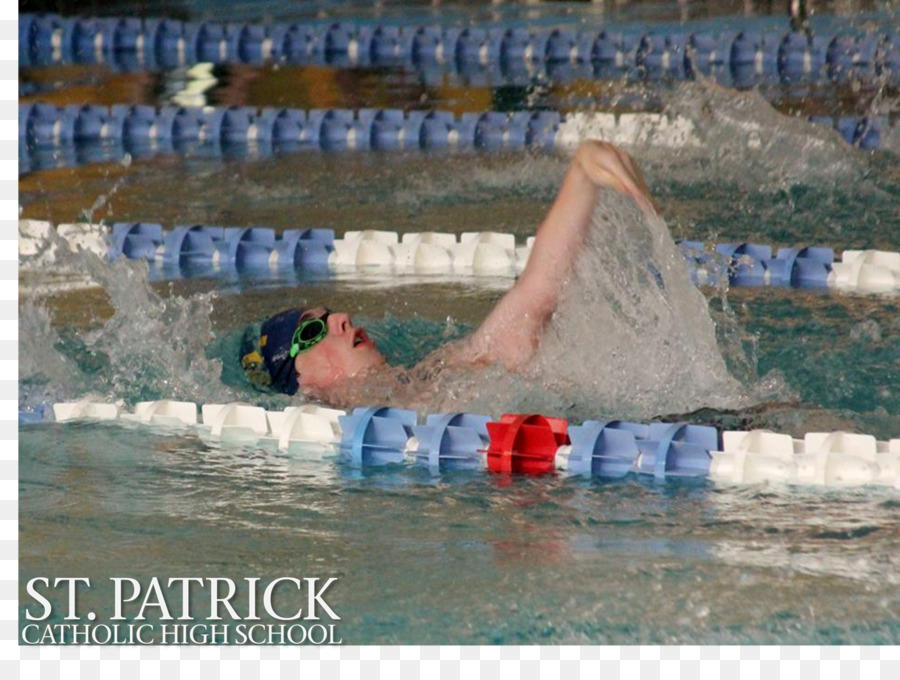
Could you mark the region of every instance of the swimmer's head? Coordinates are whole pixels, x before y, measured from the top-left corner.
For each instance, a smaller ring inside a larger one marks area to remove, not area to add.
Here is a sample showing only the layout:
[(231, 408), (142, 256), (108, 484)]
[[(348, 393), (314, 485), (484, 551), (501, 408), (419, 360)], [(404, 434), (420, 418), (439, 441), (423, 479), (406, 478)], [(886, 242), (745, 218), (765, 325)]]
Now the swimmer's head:
[(293, 395), (302, 387), (305, 394), (321, 393), (346, 379), (359, 375), (385, 362), (384, 358), (363, 329), (354, 326), (346, 313), (332, 313), (322, 307), (305, 310), (289, 309), (271, 317), (261, 324), (258, 339), (258, 350), (242, 351), (242, 364), (252, 382), (264, 384), (280, 392)]

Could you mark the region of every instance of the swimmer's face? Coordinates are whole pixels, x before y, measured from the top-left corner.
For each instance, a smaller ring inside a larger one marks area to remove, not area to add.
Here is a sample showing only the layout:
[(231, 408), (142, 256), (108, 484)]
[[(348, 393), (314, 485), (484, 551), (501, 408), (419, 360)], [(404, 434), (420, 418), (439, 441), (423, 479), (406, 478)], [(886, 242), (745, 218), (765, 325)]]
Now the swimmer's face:
[[(326, 319), (327, 333), (325, 337), (310, 349), (297, 355), (295, 359), (295, 366), (301, 388), (305, 393), (318, 392), (328, 389), (349, 378), (353, 378), (384, 364), (385, 360), (373, 342), (362, 328), (354, 326), (346, 313), (330, 313)], [(300, 320), (322, 317), (328, 311), (323, 308), (316, 308), (305, 311)]]

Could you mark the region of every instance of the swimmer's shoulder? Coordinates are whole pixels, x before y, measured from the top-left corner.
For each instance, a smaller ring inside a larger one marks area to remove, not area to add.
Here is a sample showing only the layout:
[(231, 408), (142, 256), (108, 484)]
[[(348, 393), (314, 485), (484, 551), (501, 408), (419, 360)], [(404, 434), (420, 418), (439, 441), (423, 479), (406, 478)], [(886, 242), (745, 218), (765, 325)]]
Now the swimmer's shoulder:
[(479, 355), (471, 341), (471, 336), (446, 343), (437, 348), (427, 355), (409, 371), (411, 380), (420, 380), (429, 381), (438, 379), (447, 371), (475, 368), (488, 365)]

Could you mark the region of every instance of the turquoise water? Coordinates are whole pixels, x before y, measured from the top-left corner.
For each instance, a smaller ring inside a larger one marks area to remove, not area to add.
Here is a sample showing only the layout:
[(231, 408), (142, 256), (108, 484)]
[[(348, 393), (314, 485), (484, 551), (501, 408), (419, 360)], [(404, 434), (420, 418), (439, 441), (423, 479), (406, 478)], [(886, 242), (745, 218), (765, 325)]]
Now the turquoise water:
[[(612, 483), (561, 478), (503, 480), (481, 474), (432, 478), (421, 470), (402, 468), (359, 473), (313, 449), (284, 455), (263, 447), (232, 449), (207, 444), (193, 435), (152, 433), (127, 427), (82, 424), (27, 426), (20, 431), (21, 582), (42, 574), (144, 577), (195, 574), (269, 578), (299, 573), (341, 578), (329, 601), (343, 618), (339, 628), (346, 643), (896, 643), (900, 636), (897, 491), (873, 487), (845, 492), (815, 488), (716, 488), (709, 482), (655, 484), (638, 478)], [(25, 403), (95, 394), (107, 401), (176, 397), (205, 401), (240, 399), (280, 408), (289, 402), (249, 391), (231, 359), (243, 325), (283, 306), (286, 299), (334, 304), (366, 322), (394, 362), (411, 363), (441, 342), (477, 325), (504, 287), (422, 281), (398, 286), (382, 278), (259, 284), (243, 280), (158, 284), (135, 300), (127, 296), (118, 269), (111, 268), (107, 285), (118, 313), (112, 322), (103, 296), (61, 296), (37, 304), (47, 309), (60, 336), (51, 352), (23, 346), (22, 366), (31, 358), (42, 368), (29, 376), (23, 368), (21, 395)], [(197, 175), (173, 175), (171, 159), (129, 168), (111, 206), (118, 217), (156, 215), (167, 224), (184, 217), (207, 223), (264, 224), (277, 201), (283, 226), (305, 220), (305, 205), (327, 224), (422, 229), (433, 214), (442, 228), (464, 228), (503, 211), (503, 226), (526, 234), (551, 195), (562, 162), (462, 155), (439, 165), (417, 157), (407, 166), (374, 166), (371, 157), (339, 156), (307, 160), (342, 172), (346, 184), (335, 189), (318, 173), (299, 183), (299, 159), (250, 163), (192, 162)], [(758, 376), (780, 375), (786, 387), (768, 402), (736, 412), (710, 405), (688, 418), (734, 428), (766, 427), (800, 436), (806, 431), (843, 429), (898, 436), (900, 332), (897, 299), (768, 289), (730, 290), (726, 302), (755, 357)], [(651, 161), (652, 181), (676, 230), (724, 240), (748, 233), (770, 242), (891, 246), (895, 186), (881, 158), (859, 158), (866, 172), (842, 185), (815, 179), (783, 190), (764, 188), (725, 202), (738, 185), (710, 180), (695, 188), (681, 173)], [(240, 205), (225, 200), (224, 179), (239, 173), (246, 191)], [(179, 383), (185, 356), (204, 353), (213, 360)], [(89, 192), (106, 181), (78, 169), (75, 185)], [(390, 206), (379, 202), (398, 180), (406, 193)], [(166, 326), (185, 299), (191, 323)], [(824, 210), (826, 200), (857, 220)], [(96, 611), (110, 615), (108, 599), (96, 602)], [(152, 195), (176, 197), (151, 207)], [(49, 373), (56, 359), (67, 367), (62, 373)], [(471, 178), (448, 188), (451, 176)], [(709, 290), (714, 311), (722, 305)], [(835, 235), (832, 223), (848, 225)]]
[[(311, 446), (285, 455), (263, 446), (227, 447), (187, 434), (81, 422), (20, 428), (20, 584), (37, 575), (148, 578), (190, 575), (273, 578), (286, 575), (339, 577), (329, 601), (339, 613), (345, 643), (475, 644), (560, 643), (810, 643), (897, 644), (900, 640), (900, 500), (895, 489), (721, 488), (708, 483), (576, 480), (560, 476), (504, 479), (483, 474), (435, 476), (404, 466), (361, 472)], [(408, 364), (479, 324), (510, 281), (392, 280), (362, 275), (300, 281), (230, 278), (149, 284), (141, 265), (107, 265), (76, 256), (72, 265), (95, 278), (100, 290), (31, 297), (23, 275), (22, 331), (20, 404), (27, 407), (90, 396), (129, 407), (139, 400), (173, 397), (201, 402), (245, 400), (280, 409), (290, 401), (253, 392), (243, 381), (233, 357), (244, 326), (293, 302), (330, 305), (362, 319), (393, 363)], [(559, 156), (523, 154), (300, 154), (271, 158), (215, 158), (200, 153), (36, 172), (19, 180), (23, 216), (68, 223), (92, 209), (94, 219), (288, 227), (461, 231), (496, 229), (524, 237), (533, 233), (555, 192), (567, 162)], [(696, 150), (634, 147), (674, 236), (711, 241), (755, 241), (772, 245), (900, 249), (897, 150), (871, 155), (847, 147), (832, 134), (778, 113), (760, 96), (695, 85), (652, 88), (647, 101), (697, 123), (704, 143)], [(737, 336), (745, 354), (728, 357), (757, 399), (737, 412), (714, 399), (686, 419), (732, 428), (766, 427), (799, 436), (808, 431), (840, 429), (900, 437), (900, 298), (808, 291), (737, 289), (705, 292), (721, 335)], [(288, 94), (267, 70), (247, 69), (274, 89), (238, 90), (241, 104), (278, 105)], [(104, 74), (77, 95), (106, 103), (136, 81)], [(389, 106), (408, 96), (393, 80), (372, 75)], [(84, 603), (108, 619), (110, 602), (88, 594)], [(138, 90), (154, 104), (166, 101), (161, 89)], [(596, 343), (600, 330), (573, 336), (573, 343)], [(427, 103), (447, 101), (457, 95), (438, 91)], [(869, 107), (865, 92), (847, 108)], [(751, 123), (762, 143), (747, 144)]]
[[(900, 504), (893, 490), (873, 489), (837, 492), (814, 489), (717, 489), (708, 484), (576, 481), (557, 478), (504, 480), (478, 473), (433, 479), (419, 469), (385, 470), (359, 475), (335, 462), (256, 449), (231, 451), (204, 444), (195, 437), (169, 436), (94, 424), (24, 428), (20, 447), (21, 579), (48, 573), (90, 575), (95, 581), (127, 574), (145, 583), (153, 576), (338, 576), (328, 602), (342, 618), (339, 628), (345, 643), (417, 644), (710, 643), (791, 644), (896, 643), (898, 636), (897, 565)], [(83, 599), (82, 606), (102, 613), (110, 604), (100, 597)]]
[[(314, 448), (285, 455), (264, 447), (229, 448), (206, 443), (194, 435), (156, 433), (117, 425), (77, 424), (25, 427), (20, 432), (21, 579), (49, 573), (148, 578), (198, 574), (271, 578), (289, 574), (338, 576), (329, 601), (342, 618), (339, 629), (346, 643), (824, 643), (895, 644), (899, 638), (900, 504), (893, 489), (717, 488), (708, 482), (659, 484), (639, 479), (610, 482), (552, 478), (505, 480), (482, 474), (430, 477), (423, 469), (395, 468), (359, 472)], [(165, 367), (180, 360), (181, 337), (159, 339), (155, 302), (118, 321), (146, 326), (147, 343), (125, 347), (127, 372), (117, 355), (120, 350), (99, 305), (62, 298), (51, 306), (60, 334), (57, 353), (77, 369), (68, 383), (51, 386), (69, 398), (91, 393), (133, 401), (174, 395), (210, 401), (220, 394), (281, 408), (288, 402), (249, 391), (231, 359), (243, 324), (283, 305), (285, 298), (332, 302), (361, 316), (394, 363), (408, 363), (479, 322), (501, 290), (462, 284), (422, 283), (400, 286), (358, 279), (296, 285), (186, 282), (155, 287), (165, 300), (183, 296), (211, 314), (215, 341), (204, 351), (224, 364), (223, 378), (174, 386)], [(736, 289), (726, 299), (749, 345), (755, 336), (758, 375), (781, 374), (788, 390), (782, 398), (737, 412), (717, 410), (714, 403), (690, 419), (734, 428), (767, 427), (800, 435), (814, 429), (851, 429), (889, 437), (898, 435), (900, 342), (897, 300), (814, 292)], [(695, 205), (696, 197), (679, 182), (655, 179), (671, 190), (662, 201), (676, 210)], [(36, 376), (23, 378), (22, 397), (45, 393), (50, 386)], [(448, 221), (454, 210), (472, 210), (460, 197), (439, 199)], [(488, 213), (509, 189), (476, 197)], [(834, 243), (824, 229), (808, 236), (809, 242)], [(84, 602), (109, 616), (108, 600)], [(863, 206), (857, 192), (847, 191), (840, 199)], [(226, 170), (213, 164), (206, 169), (212, 176)], [(218, 290), (216, 299), (203, 298), (210, 287)], [(859, 236), (881, 243), (881, 233)], [(478, 167), (480, 158), (457, 159)], [(163, 171), (145, 167), (142, 176)]]

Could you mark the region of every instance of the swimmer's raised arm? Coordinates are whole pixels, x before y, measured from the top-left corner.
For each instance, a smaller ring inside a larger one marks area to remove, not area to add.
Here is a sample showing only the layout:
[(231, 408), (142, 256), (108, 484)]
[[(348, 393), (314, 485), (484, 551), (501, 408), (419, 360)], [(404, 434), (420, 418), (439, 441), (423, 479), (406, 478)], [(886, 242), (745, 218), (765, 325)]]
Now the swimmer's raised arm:
[(600, 187), (609, 187), (633, 198), (641, 209), (650, 214), (656, 214), (648, 188), (634, 162), (626, 153), (608, 143), (591, 140), (580, 145), (568, 170), (557, 197), (537, 231), (529, 262), (516, 284), (503, 297), (470, 339), (469, 350), (479, 359), (490, 362), (501, 361), (510, 369), (520, 366), (533, 355), (542, 331), (556, 307), (560, 292), (588, 231)]

